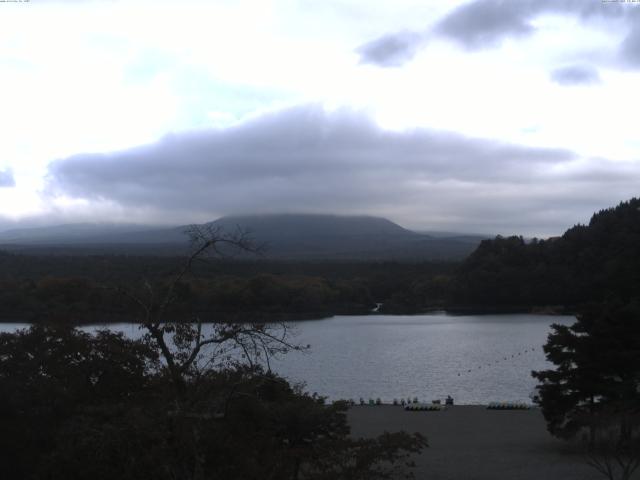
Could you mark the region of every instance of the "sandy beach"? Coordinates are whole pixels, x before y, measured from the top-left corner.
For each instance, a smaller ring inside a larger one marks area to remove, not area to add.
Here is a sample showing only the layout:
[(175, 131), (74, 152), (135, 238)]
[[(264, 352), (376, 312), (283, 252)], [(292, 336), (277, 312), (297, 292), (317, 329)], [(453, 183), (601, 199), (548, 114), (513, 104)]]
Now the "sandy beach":
[(348, 411), (348, 419), (354, 436), (361, 437), (373, 436), (388, 431), (420, 432), (428, 438), (429, 446), (423, 453), (415, 458), (416, 466), (415, 473), (416, 479), (445, 480), (594, 480), (605, 478), (591, 467), (587, 466), (578, 448), (551, 436), (546, 430), (542, 414), (538, 409), (524, 410), (489, 410), (482, 406), (454, 406), (443, 411), (423, 412), (408, 412), (397, 406), (355, 406)]

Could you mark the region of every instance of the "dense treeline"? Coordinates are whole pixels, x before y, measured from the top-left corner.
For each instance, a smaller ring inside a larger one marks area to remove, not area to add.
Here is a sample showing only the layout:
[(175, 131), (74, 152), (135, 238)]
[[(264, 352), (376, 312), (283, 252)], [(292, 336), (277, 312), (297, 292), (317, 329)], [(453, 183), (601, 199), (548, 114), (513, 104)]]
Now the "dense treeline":
[(525, 241), (522, 237), (497, 238), (483, 241), (478, 248), (459, 268), (451, 293), (450, 302), (456, 305), (527, 306), (561, 305), (571, 307), (591, 301), (602, 301), (612, 297), (627, 301), (640, 293), (640, 199), (634, 198), (613, 208), (602, 210), (593, 215), (588, 225), (577, 225), (567, 231), (561, 237), (542, 240)]
[[(256, 315), (263, 316), (265, 320), (275, 319), (270, 315), (289, 314), (304, 317), (337, 313), (361, 313), (369, 311), (375, 305), (366, 286), (356, 281), (329, 281), (323, 278), (305, 276), (297, 277), (262, 274), (246, 278), (225, 276), (215, 279), (193, 279), (181, 282), (176, 290), (176, 301), (172, 307), (170, 313), (188, 320), (194, 315), (199, 315), (205, 322), (207, 315), (213, 314), (243, 317), (250, 314), (255, 319)], [(101, 283), (85, 277), (46, 277), (35, 280), (0, 281), (0, 317), (11, 320), (46, 321), (62, 321), (75, 323), (131, 320), (128, 316), (131, 311), (129, 300), (120, 294), (120, 286)], [(165, 283), (161, 279), (153, 282), (156, 289), (163, 289)]]
[[(640, 199), (632, 200), (594, 214), (588, 225), (575, 225), (562, 236), (545, 240), (526, 240), (522, 237), (499, 237), (485, 241), (461, 264), (450, 262), (398, 262), (282, 261), (218, 259), (199, 262), (193, 267), (193, 277), (179, 286), (180, 297), (173, 307), (173, 315), (222, 315), (239, 320), (249, 319), (313, 318), (326, 315), (367, 313), (379, 302), (383, 313), (415, 313), (436, 308), (483, 310), (528, 310), (535, 307), (573, 308), (587, 301), (599, 301), (614, 296), (623, 300), (633, 297), (640, 289)], [(74, 322), (125, 321), (131, 306), (118, 294), (118, 287), (140, 288), (141, 279), (160, 285), (179, 268), (184, 258), (122, 255), (62, 256), (0, 253), (0, 319), (30, 321), (65, 319)]]
[[(345, 262), (284, 262), (211, 259), (194, 264), (194, 276), (181, 283), (171, 313), (186, 318), (196, 315), (206, 321), (209, 315), (223, 316), (232, 320), (266, 320), (312, 318), (329, 315), (367, 313), (380, 301), (387, 312), (413, 312), (422, 310), (426, 305), (443, 304), (450, 275), (456, 265), (451, 263)], [(144, 281), (150, 282), (160, 289), (183, 262), (183, 258), (139, 256), (36, 256), (2, 253), (0, 259), (0, 318), (6, 321), (62, 321), (76, 323), (120, 321), (130, 320), (131, 305), (120, 293), (121, 288), (144, 289)]]

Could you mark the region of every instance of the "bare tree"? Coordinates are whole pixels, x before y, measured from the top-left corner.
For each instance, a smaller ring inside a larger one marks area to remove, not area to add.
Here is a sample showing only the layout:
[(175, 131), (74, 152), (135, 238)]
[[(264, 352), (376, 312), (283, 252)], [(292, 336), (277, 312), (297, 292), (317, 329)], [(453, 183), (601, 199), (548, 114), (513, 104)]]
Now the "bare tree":
[(160, 353), (171, 379), (178, 400), (183, 397), (189, 380), (197, 377), (202, 367), (210, 368), (217, 361), (225, 361), (233, 363), (245, 362), (252, 366), (263, 361), (270, 371), (270, 360), (274, 355), (303, 349), (289, 341), (288, 328), (284, 322), (276, 324), (262, 323), (230, 322), (224, 319), (206, 318), (206, 329), (203, 329), (203, 319), (197, 314), (186, 320), (173, 318), (168, 313), (169, 308), (176, 300), (177, 287), (192, 274), (195, 263), (212, 256), (217, 258), (230, 256), (239, 253), (260, 253), (263, 248), (254, 244), (247, 231), (237, 228), (235, 232), (227, 233), (217, 226), (208, 224), (191, 226), (184, 232), (189, 236), (191, 248), (182, 265), (163, 286), (144, 279), (142, 292), (136, 294), (130, 289), (120, 288), (120, 292), (132, 301), (138, 308), (138, 318), (141, 328), (146, 330), (146, 338)]
[(178, 287), (192, 275), (196, 262), (204, 260), (208, 257), (220, 258), (242, 253), (260, 253), (261, 247), (255, 245), (246, 230), (238, 228), (232, 233), (225, 232), (219, 227), (209, 224), (191, 226), (185, 232), (190, 240), (191, 247), (182, 264), (168, 279), (158, 284), (144, 279), (142, 288), (135, 292), (131, 289), (122, 287), (118, 290), (137, 306), (139, 327), (146, 331), (144, 339), (159, 352), (172, 386), (175, 410), (169, 413), (180, 425), (181, 430), (190, 432), (188, 442), (191, 446), (194, 464), (189, 475), (182, 473), (178, 476), (195, 480), (203, 478), (205, 455), (200, 451), (201, 421), (216, 417), (236, 392), (206, 392), (208, 406), (199, 401), (198, 389), (199, 379), (218, 365), (231, 366), (264, 364), (270, 371), (270, 359), (275, 355), (303, 348), (290, 342), (288, 326), (283, 322), (276, 324), (231, 322), (224, 319), (206, 318), (206, 323), (197, 313), (187, 318), (175, 318), (169, 308), (176, 302)]

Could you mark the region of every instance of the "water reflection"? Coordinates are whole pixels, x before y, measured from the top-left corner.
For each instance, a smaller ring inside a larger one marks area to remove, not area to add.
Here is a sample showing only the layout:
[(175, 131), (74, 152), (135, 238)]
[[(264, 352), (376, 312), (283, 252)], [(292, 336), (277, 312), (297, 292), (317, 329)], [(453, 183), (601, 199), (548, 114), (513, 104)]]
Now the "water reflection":
[[(385, 401), (416, 396), (423, 400), (442, 399), (451, 394), (461, 404), (484, 404), (494, 401), (528, 401), (536, 383), (530, 376), (530, 371), (548, 368), (542, 349), (552, 323), (570, 324), (575, 320), (570, 316), (513, 315), (450, 316), (443, 313), (425, 315), (405, 316), (381, 315), (355, 316), (338, 316), (322, 320), (292, 322), (294, 342), (312, 347), (308, 353), (293, 352), (272, 362), (273, 369), (295, 382), (305, 381), (309, 390), (332, 398), (380, 398)], [(108, 327), (137, 339), (144, 333), (135, 324), (115, 324)], [(0, 331), (13, 331), (27, 325), (18, 323), (0, 324)], [(92, 326), (82, 328), (89, 331), (104, 327)]]

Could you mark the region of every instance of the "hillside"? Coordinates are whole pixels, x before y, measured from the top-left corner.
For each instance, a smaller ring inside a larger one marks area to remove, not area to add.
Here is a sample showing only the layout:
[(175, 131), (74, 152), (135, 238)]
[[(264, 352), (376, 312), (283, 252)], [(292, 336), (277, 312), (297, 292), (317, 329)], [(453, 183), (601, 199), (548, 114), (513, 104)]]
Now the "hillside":
[(494, 305), (498, 306), (517, 305), (578, 305), (585, 302), (602, 300), (614, 296), (626, 300), (637, 297), (640, 291), (640, 199), (634, 198), (615, 207), (599, 211), (593, 215), (588, 225), (576, 225), (557, 238), (527, 242), (521, 237), (498, 238), (482, 241), (476, 251), (459, 267), (452, 296), (453, 303), (460, 305)]
[(228, 217), (217, 220), (214, 224), (222, 226), (226, 231), (231, 231), (238, 226), (248, 229), (257, 242), (267, 244), (267, 256), (277, 258), (304, 259), (338, 258), (419, 260), (430, 259), (459, 259), (469, 254), (479, 242), (471, 243), (449, 237), (437, 238), (408, 230), (384, 218), (364, 216), (298, 215), (277, 215)]
[(171, 237), (166, 227), (160, 227), (131, 224), (93, 223), (75, 223), (41, 227), (35, 227), (5, 230), (0, 232), (0, 244), (27, 245), (63, 245), (109, 243), (151, 243), (160, 236), (163, 242), (170, 242), (181, 241), (181, 236)]
[[(312, 260), (325, 259), (356, 259), (367, 260), (384, 259), (407, 260), (460, 259), (471, 253), (480, 241), (480, 237), (455, 234), (451, 237), (426, 235), (408, 230), (384, 218), (364, 216), (282, 214), (224, 217), (210, 223), (232, 233), (239, 228), (248, 231), (255, 242), (266, 246), (265, 258), (280, 259)], [(145, 227), (133, 225), (76, 224), (0, 232), (0, 247), (13, 251), (69, 254), (94, 253), (182, 254), (189, 243), (184, 232), (188, 226), (174, 227)]]

